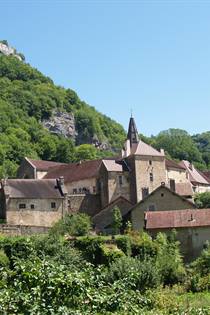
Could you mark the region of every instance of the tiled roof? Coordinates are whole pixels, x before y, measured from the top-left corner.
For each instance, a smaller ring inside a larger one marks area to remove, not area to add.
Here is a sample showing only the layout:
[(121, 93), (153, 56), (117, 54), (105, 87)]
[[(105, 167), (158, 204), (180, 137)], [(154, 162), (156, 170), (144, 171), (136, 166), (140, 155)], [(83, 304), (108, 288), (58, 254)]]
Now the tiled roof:
[(145, 212), (146, 229), (148, 230), (153, 229), (159, 229), (176, 228), (195, 227), (210, 226), (210, 209), (188, 209), (186, 210), (182, 210), (160, 211), (149, 211)]
[(46, 180), (40, 179), (42, 180), (32, 179), (9, 179), (7, 180), (6, 181), (6, 185), (4, 186), (4, 190), (6, 195), (9, 195), (10, 198), (37, 199), (62, 198), (62, 196), (57, 184), (57, 180), (55, 179)]
[(200, 172), (209, 183), (210, 183), (210, 171), (200, 171)]
[(175, 183), (175, 187), (176, 193), (182, 196), (192, 196), (193, 194), (193, 192), (192, 187), (190, 182), (185, 182), (187, 183)]
[(131, 154), (137, 155), (154, 156), (164, 156), (164, 153), (159, 151), (155, 149), (151, 146), (147, 144), (141, 140), (137, 143), (132, 144), (131, 150)]
[(107, 170), (107, 171), (122, 172), (123, 170), (123, 169), (122, 165), (118, 164), (115, 160), (108, 159), (110, 160), (103, 159), (103, 163)]
[(189, 174), (189, 178), (192, 183), (196, 183), (208, 185), (209, 183), (202, 175), (189, 161), (184, 160), (179, 163), (179, 165), (180, 165), (186, 168)]
[(167, 159), (166, 158), (165, 165), (166, 163), (166, 168), (171, 168), (175, 169), (173, 168), (184, 171), (185, 169), (185, 167), (181, 165), (180, 165), (174, 161)]
[(53, 178), (58, 178), (62, 176), (64, 177), (64, 182), (67, 183), (89, 178), (93, 178), (98, 177), (99, 173), (100, 166), (101, 166), (102, 161), (101, 159), (99, 160), (86, 161), (79, 163), (73, 163), (65, 165), (56, 166), (49, 169), (48, 173), (46, 174), (44, 178), (46, 179)]
[(26, 158), (30, 163), (31, 164), (39, 171), (49, 171), (47, 170), (51, 167), (62, 165), (66, 165), (65, 163), (61, 163), (52, 161), (38, 160), (37, 160)]

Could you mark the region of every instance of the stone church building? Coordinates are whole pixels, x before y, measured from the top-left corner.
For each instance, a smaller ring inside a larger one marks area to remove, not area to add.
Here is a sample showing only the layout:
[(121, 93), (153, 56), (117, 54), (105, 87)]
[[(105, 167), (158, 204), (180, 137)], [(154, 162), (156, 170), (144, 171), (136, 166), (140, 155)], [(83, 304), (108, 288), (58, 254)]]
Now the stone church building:
[[(15, 182), (16, 188), (15, 192), (19, 190), (23, 193), (21, 195), (9, 194), (3, 184), (0, 193), (1, 196), (7, 196), (7, 203), (3, 205), (5, 219), (10, 218), (12, 212), (12, 218), (20, 218), (19, 214), (20, 210), (19, 206), (11, 208), (12, 205), (26, 204), (25, 200), (28, 199), (27, 204), (33, 204), (36, 199), (36, 208), (27, 208), (27, 221), (23, 214), (26, 209), (21, 209), (21, 220), (18, 219), (18, 224), (23, 221), (29, 225), (33, 225), (35, 217), (39, 215), (39, 210), (44, 210), (40, 213), (45, 216), (44, 224), (50, 226), (62, 215), (58, 215), (56, 209), (50, 209), (50, 220), (47, 219), (48, 213), (49, 194), (44, 195), (44, 190), (42, 188), (45, 182), (49, 184), (48, 180), (59, 182), (59, 178), (64, 182), (65, 198), (65, 202), (62, 202), (62, 211), (59, 213), (84, 212), (93, 217), (102, 211), (106, 214), (106, 209), (110, 209), (110, 205), (118, 205), (122, 208), (123, 203), (123, 212), (126, 213), (130, 208), (143, 200), (160, 186), (164, 185), (177, 194), (192, 201), (195, 185), (202, 181), (202, 174), (196, 176), (196, 183), (194, 173), (189, 171), (185, 163), (179, 163), (166, 159), (164, 149), (159, 151), (143, 141), (139, 137), (136, 125), (133, 117), (131, 116), (128, 129), (127, 138), (121, 153), (117, 158), (110, 158), (66, 164), (47, 161), (41, 161), (25, 158), (20, 165), (18, 172), (18, 181)], [(206, 190), (210, 188), (210, 183), (205, 176), (203, 186)], [(15, 191), (10, 186), (14, 183), (8, 182), (7, 190)], [(51, 192), (60, 192), (52, 187)], [(26, 187), (30, 190), (30, 196), (27, 195), (27, 191)], [(29, 189), (33, 184), (36, 189)], [(61, 192), (60, 201), (64, 198)], [(50, 194), (50, 198), (54, 196), (54, 194)], [(61, 204), (56, 201), (56, 205)], [(35, 222), (40, 222), (38, 218)]]

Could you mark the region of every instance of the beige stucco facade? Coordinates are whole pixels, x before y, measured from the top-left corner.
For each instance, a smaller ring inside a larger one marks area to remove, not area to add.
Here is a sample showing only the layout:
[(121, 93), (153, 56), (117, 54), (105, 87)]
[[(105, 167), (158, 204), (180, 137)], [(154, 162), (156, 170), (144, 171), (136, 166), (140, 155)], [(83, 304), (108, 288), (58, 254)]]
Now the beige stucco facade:
[(183, 172), (180, 168), (180, 170), (172, 169), (172, 168), (170, 169), (166, 169), (166, 180), (169, 184), (171, 179), (174, 180), (175, 180), (176, 183), (184, 183), (189, 182), (188, 175), (186, 171), (184, 169)]
[(181, 197), (171, 191), (165, 187), (161, 187), (158, 189), (152, 194), (147, 198), (139, 203), (135, 206), (134, 207), (131, 212), (131, 219), (132, 225), (134, 230), (142, 230), (144, 227), (144, 212), (147, 211), (151, 211), (151, 209), (153, 209), (152, 211), (159, 211), (180, 210), (187, 209), (195, 207), (195, 205), (184, 198)]
[[(15, 225), (38, 226), (46, 227), (50, 227), (56, 222), (64, 215), (65, 211), (65, 199), (9, 199), (7, 202), (6, 218), (7, 224)], [(24, 204), (25, 208), (20, 210), (20, 204)], [(56, 207), (52, 209), (52, 203)], [(34, 209), (31, 209), (31, 205), (33, 205)]]
[(75, 194), (84, 193), (84, 187), (89, 193), (94, 194), (98, 193), (97, 192), (97, 179), (95, 178), (87, 178), (89, 179), (84, 179), (68, 183), (69, 182), (65, 183), (65, 184), (68, 194)]

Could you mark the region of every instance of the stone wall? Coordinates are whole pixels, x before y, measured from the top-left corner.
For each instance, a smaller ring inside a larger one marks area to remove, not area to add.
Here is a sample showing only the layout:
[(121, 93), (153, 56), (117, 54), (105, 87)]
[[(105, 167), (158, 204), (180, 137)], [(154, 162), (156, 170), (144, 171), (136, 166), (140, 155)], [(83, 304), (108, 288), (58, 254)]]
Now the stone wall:
[(24, 179), (24, 178), (27, 179), (35, 179), (36, 177), (36, 170), (26, 158), (24, 158), (21, 163), (17, 171), (17, 178)]
[(172, 179), (175, 180), (176, 183), (184, 183), (189, 182), (188, 175), (186, 171), (184, 169), (183, 171), (181, 170), (171, 169), (167, 169), (166, 172), (167, 182), (169, 183), (171, 178)]
[[(185, 262), (189, 262), (195, 258), (199, 256), (204, 247), (204, 245), (207, 240), (210, 241), (210, 227), (206, 226), (208, 227), (185, 228), (177, 228), (176, 230), (177, 234), (177, 238), (180, 243), (181, 253), (183, 254)], [(154, 237), (160, 232), (167, 233), (165, 234), (169, 234), (171, 233), (171, 229), (156, 229), (158, 230), (153, 230), (147, 231), (150, 235)]]
[(90, 178), (86, 179), (80, 180), (74, 182), (66, 183), (65, 182), (65, 186), (67, 190), (68, 194), (70, 194), (70, 195), (74, 193), (74, 189), (78, 190), (77, 191), (77, 194), (79, 194), (79, 190), (85, 188), (92, 194), (94, 193), (94, 186), (97, 191), (97, 179), (95, 178)]
[[(60, 198), (61, 199), (9, 199), (7, 203), (6, 212), (6, 221), (8, 224), (15, 225), (38, 226), (46, 227), (50, 227), (56, 222), (61, 219), (65, 212), (65, 206), (64, 199)], [(25, 204), (27, 206), (23, 209), (20, 209), (19, 206), (21, 204)], [(55, 208), (51, 208), (51, 203), (55, 203)], [(33, 205), (34, 209), (31, 209), (31, 205)]]
[(98, 213), (101, 209), (100, 196), (98, 195), (86, 194), (88, 195), (82, 194), (78, 194), (80, 195), (73, 194), (75, 195), (69, 195), (68, 197), (68, 201), (69, 205), (68, 210), (70, 213), (73, 212), (82, 212), (87, 214), (91, 216), (91, 217)]
[[(150, 193), (160, 186), (162, 182), (166, 182), (165, 160), (165, 158), (163, 157), (136, 156), (135, 159), (136, 180), (137, 196), (137, 202), (143, 199), (142, 190), (144, 188), (148, 188)], [(154, 174), (153, 175), (153, 180), (150, 180), (150, 173)]]
[(48, 232), (49, 231), (49, 227), (37, 226), (30, 226), (14, 225), (4, 224), (0, 224), (0, 234), (11, 236), (23, 235), (40, 234), (44, 234)]
[(108, 175), (108, 203), (106, 204), (110, 203), (115, 200), (120, 196), (122, 196), (128, 200), (129, 202), (130, 200), (130, 186), (129, 173), (127, 172), (109, 172)]

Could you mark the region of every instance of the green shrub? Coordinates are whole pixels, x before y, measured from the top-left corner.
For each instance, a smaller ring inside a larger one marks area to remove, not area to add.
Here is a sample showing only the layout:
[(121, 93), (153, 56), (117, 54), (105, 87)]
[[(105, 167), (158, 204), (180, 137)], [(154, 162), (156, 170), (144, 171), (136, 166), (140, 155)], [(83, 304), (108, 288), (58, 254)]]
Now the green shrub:
[(155, 261), (151, 259), (140, 260), (136, 258), (128, 257), (122, 257), (110, 264), (107, 273), (107, 281), (112, 283), (118, 280), (124, 280), (128, 288), (141, 291), (145, 291), (146, 289), (155, 287), (159, 285), (160, 281), (159, 271), (156, 266)]
[(208, 246), (208, 247), (204, 249), (201, 253), (201, 254), (191, 265), (195, 273), (199, 273), (202, 276), (206, 275), (210, 273), (210, 246)]
[(18, 236), (14, 237), (1, 237), (0, 240), (0, 248), (4, 251), (10, 262), (10, 266), (12, 269), (14, 261), (16, 258), (27, 259), (30, 255), (34, 254), (34, 250), (33, 245), (30, 238), (28, 237), (21, 236)]
[(8, 267), (9, 265), (9, 259), (3, 250), (0, 250), (0, 267)]
[(132, 233), (130, 237), (131, 243), (131, 253), (132, 257), (136, 257), (137, 255), (140, 259), (144, 259), (148, 257), (156, 257), (157, 255), (158, 248), (157, 245), (147, 233), (142, 232), (137, 234), (135, 232), (132, 236)]
[(64, 218), (60, 220), (52, 227), (50, 231), (50, 235), (64, 235), (66, 234), (74, 236), (81, 236), (89, 234), (91, 227), (91, 220), (89, 216), (83, 213), (76, 213), (72, 214), (67, 214)]
[(117, 236), (116, 235), (115, 240), (117, 247), (123, 251), (125, 255), (130, 256), (131, 256), (131, 237), (128, 235), (119, 235), (121, 236)]
[(101, 248), (102, 257), (101, 260), (103, 264), (107, 265), (120, 258), (126, 255), (115, 245), (113, 244), (103, 244), (100, 246)]
[(155, 241), (158, 246), (158, 251), (156, 259), (157, 266), (160, 271), (161, 276), (161, 280), (164, 285), (171, 285), (175, 284), (179, 282), (183, 282), (185, 278), (186, 273), (183, 262), (182, 257), (179, 250), (179, 243), (175, 241), (171, 241), (171, 242), (167, 239), (166, 235), (162, 233), (159, 233)]

